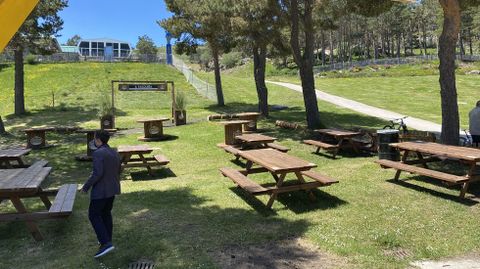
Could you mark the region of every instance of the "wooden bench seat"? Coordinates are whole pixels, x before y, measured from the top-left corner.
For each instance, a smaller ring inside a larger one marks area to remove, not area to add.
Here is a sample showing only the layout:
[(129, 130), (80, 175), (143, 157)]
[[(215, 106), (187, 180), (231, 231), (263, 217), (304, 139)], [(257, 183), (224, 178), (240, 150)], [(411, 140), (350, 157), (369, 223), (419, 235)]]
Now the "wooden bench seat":
[(168, 160), (166, 156), (162, 155), (154, 155), (154, 159), (161, 165), (165, 165), (169, 164), (170, 160)]
[(49, 210), (49, 215), (60, 217), (66, 217), (70, 215), (73, 210), (73, 206), (75, 198), (77, 191), (77, 184), (68, 184), (61, 186)]
[(221, 144), (217, 144), (217, 148), (218, 147), (226, 151), (226, 152), (231, 154), (237, 157), (239, 157), (239, 152), (242, 151), (238, 148), (231, 145), (227, 145), (223, 143), (219, 143)]
[(274, 143), (267, 143), (268, 148), (269, 147), (285, 153), (289, 151), (290, 149), (284, 146)]
[(254, 182), (244, 175), (238, 171), (232, 168), (221, 168), (220, 171), (223, 175), (224, 176), (229, 178), (239, 186), (243, 189), (252, 194), (253, 195), (258, 195), (266, 193), (270, 191), (270, 190)]
[(444, 181), (451, 185), (460, 184), (468, 181), (468, 178), (464, 176), (459, 176), (445, 173), (421, 167), (419, 167), (399, 162), (388, 160), (383, 159), (374, 161), (382, 166), (380, 167), (384, 168), (393, 168), (398, 170), (416, 174), (426, 176)]
[(336, 183), (340, 182), (339, 181), (332, 178), (316, 172), (314, 171), (310, 170), (308, 171), (302, 171), (301, 173), (302, 175), (312, 179), (321, 183), (326, 186)]
[(339, 147), (338, 145), (331, 144), (316, 140), (303, 140), (303, 143), (317, 147), (316, 153), (318, 154), (320, 151), (320, 149), (323, 149), (327, 151), (331, 151), (333, 155), (333, 158), (335, 158), (337, 153), (338, 153)]

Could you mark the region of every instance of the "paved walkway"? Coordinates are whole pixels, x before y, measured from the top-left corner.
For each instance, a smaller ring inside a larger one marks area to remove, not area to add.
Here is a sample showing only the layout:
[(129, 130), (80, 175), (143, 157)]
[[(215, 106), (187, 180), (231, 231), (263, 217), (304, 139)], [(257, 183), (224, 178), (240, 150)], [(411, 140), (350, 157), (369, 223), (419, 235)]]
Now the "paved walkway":
[[(404, 117), (405, 115), (371, 106), (358, 102), (341, 97), (329, 94), (322, 91), (316, 90), (317, 99), (325, 101), (341, 107), (349, 109), (360, 113), (379, 118), (387, 120)], [(408, 116), (404, 121), (407, 126), (417, 130), (439, 133), (441, 132), (441, 125), (428, 121)], [(295, 91), (302, 92), (302, 87), (298, 85), (290, 83), (281, 82), (265, 81), (269, 83), (285, 87), (286, 87)]]

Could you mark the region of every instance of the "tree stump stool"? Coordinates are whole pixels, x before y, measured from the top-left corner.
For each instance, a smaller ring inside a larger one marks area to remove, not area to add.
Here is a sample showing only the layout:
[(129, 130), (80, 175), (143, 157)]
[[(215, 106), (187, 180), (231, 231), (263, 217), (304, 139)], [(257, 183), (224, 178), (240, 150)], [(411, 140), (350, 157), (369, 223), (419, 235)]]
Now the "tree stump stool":
[(38, 127), (34, 128), (30, 128), (23, 131), (26, 133), (27, 139), (27, 148), (36, 149), (40, 149), (50, 147), (53, 145), (49, 145), (46, 141), (46, 132), (54, 130), (54, 128), (50, 127)]
[(167, 137), (164, 135), (163, 130), (163, 123), (164, 121), (168, 121), (171, 119), (167, 118), (154, 118), (150, 119), (144, 119), (136, 121), (144, 124), (144, 135), (143, 137), (139, 137), (138, 140), (147, 142), (152, 141), (156, 141), (165, 140)]

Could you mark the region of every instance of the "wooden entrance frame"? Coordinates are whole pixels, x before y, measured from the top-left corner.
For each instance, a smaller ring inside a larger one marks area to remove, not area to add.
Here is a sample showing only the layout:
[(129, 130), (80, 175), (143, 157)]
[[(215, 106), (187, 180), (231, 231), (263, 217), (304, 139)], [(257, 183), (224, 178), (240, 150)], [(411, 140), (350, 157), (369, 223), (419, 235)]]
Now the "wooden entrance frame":
[[(112, 80), (111, 83), (111, 97), (113, 112), (114, 116), (116, 114), (115, 99), (115, 84), (117, 85), (125, 83), (142, 84), (165, 84), (167, 85), (167, 89), (166, 91), (168, 92), (168, 86), (170, 83), (171, 87), (171, 91), (172, 105), (171, 110), (172, 118), (174, 118), (175, 100), (175, 91), (174, 82), (172, 81), (163, 81), (153, 80), (149, 81), (143, 80)], [(151, 90), (154, 91), (159, 91), (160, 93), (160, 90)]]

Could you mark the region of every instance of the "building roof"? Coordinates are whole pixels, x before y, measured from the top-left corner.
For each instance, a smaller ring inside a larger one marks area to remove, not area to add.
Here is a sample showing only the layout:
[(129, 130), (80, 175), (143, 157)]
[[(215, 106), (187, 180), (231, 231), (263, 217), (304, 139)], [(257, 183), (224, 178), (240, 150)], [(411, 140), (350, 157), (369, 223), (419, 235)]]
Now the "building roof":
[(81, 39), (80, 42), (85, 41), (95, 42), (99, 42), (116, 43), (125, 43), (129, 44), (129, 42), (127, 41), (123, 41), (115, 39), (107, 38), (94, 38), (90, 39)]
[(76, 46), (61, 45), (60, 48), (61, 46), (61, 51), (64, 52), (77, 52), (78, 54), (78, 47)]

